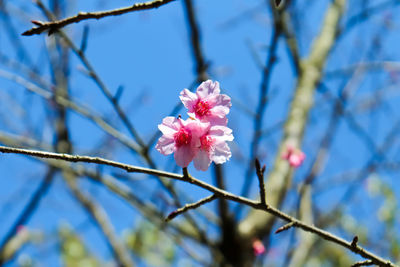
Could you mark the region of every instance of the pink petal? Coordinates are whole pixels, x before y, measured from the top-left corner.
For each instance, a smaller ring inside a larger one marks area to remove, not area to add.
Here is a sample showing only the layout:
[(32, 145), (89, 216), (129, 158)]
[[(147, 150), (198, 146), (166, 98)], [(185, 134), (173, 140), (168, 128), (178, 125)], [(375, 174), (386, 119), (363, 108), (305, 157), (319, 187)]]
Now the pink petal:
[(209, 95), (214, 94), (219, 94), (220, 92), (219, 83), (217, 82), (212, 82), (211, 80), (207, 80), (207, 81), (201, 83), (197, 89), (196, 94), (201, 98), (207, 98)]
[(165, 118), (164, 118), (161, 125), (160, 123), (158, 126), (159, 130), (165, 135), (169, 137), (173, 138), (173, 136), (179, 129), (180, 128), (178, 120), (175, 117), (169, 116)]
[(183, 89), (185, 90), (181, 91), (179, 98), (180, 98), (183, 104), (189, 111), (193, 111), (193, 106), (197, 103), (198, 99), (198, 96), (194, 93), (191, 92), (187, 89)]
[(197, 147), (201, 146), (200, 145), (200, 137), (204, 135), (208, 132), (210, 127), (210, 123), (206, 122), (201, 122), (198, 120), (190, 120), (188, 124), (187, 123), (187, 128), (190, 129), (192, 136), (192, 146)]
[(188, 146), (182, 146), (176, 149), (174, 156), (176, 162), (178, 166), (183, 167), (187, 167), (189, 164), (193, 159), (195, 152), (191, 146), (187, 145)]
[(216, 106), (210, 109), (211, 114), (214, 116), (221, 117), (219, 118), (224, 118), (229, 112), (229, 108), (225, 106), (219, 105)]
[(221, 125), (226, 126), (228, 122), (228, 119), (225, 117), (221, 117), (223, 118), (216, 116), (207, 116), (202, 119), (202, 121), (207, 121), (212, 125)]
[(218, 125), (214, 125), (210, 128), (209, 132), (209, 136), (210, 135), (214, 138), (220, 139), (224, 141), (233, 141), (234, 138), (232, 134), (232, 130), (229, 128), (225, 126)]
[(214, 150), (211, 156), (212, 161), (213, 161), (217, 164), (221, 164), (226, 162), (226, 161), (230, 159), (231, 155), (231, 152), (229, 146), (224, 142), (217, 142), (215, 145)]
[(294, 155), (292, 155), (289, 159), (289, 163), (292, 167), (296, 167), (300, 166), (300, 161), (298, 157)]
[(231, 102), (231, 98), (228, 96), (224, 94), (220, 94), (218, 97), (218, 101), (217, 104), (223, 106), (227, 107), (228, 109), (232, 106)]
[(174, 152), (175, 150), (175, 143), (173, 138), (169, 138), (164, 135), (159, 138), (158, 143), (157, 143), (155, 148), (162, 154), (164, 155), (168, 155)]
[(211, 160), (207, 151), (203, 150), (199, 150), (194, 158), (194, 165), (197, 170), (199, 170), (206, 171), (208, 168), (211, 162)]

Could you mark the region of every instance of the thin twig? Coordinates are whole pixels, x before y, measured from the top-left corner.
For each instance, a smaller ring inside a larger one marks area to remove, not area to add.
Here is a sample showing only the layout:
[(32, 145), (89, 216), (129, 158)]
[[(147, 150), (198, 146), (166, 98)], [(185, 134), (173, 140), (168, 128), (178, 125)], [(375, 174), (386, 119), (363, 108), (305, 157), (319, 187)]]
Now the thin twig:
[(266, 195), (265, 191), (264, 174), (266, 166), (261, 167), (260, 163), (258, 159), (255, 159), (255, 163), (256, 171), (259, 182), (260, 201), (261, 201), (262, 204), (266, 204)]
[(381, 266), (396, 267), (397, 265), (374, 254), (358, 245), (354, 246), (351, 242), (345, 240), (331, 233), (314, 226), (305, 223), (269, 205), (240, 196), (231, 193), (213, 186), (195, 178), (188, 173), (186, 168), (183, 169), (184, 174), (183, 175), (151, 169), (138, 167), (104, 159), (98, 157), (76, 156), (66, 154), (45, 152), (23, 149), (12, 148), (0, 146), (0, 152), (6, 153), (23, 154), (37, 157), (58, 159), (76, 162), (80, 161), (107, 165), (123, 169), (130, 172), (134, 172), (145, 173), (178, 180), (192, 184), (214, 193), (217, 197), (222, 198), (246, 205), (255, 209), (264, 211), (276, 217), (288, 222), (293, 222), (294, 226), (308, 232), (313, 233), (328, 241), (335, 243), (367, 259), (372, 260), (374, 264)]
[(208, 70), (208, 65), (206, 62), (202, 51), (200, 39), (201, 39), (199, 28), (196, 19), (194, 10), (193, 5), (191, 0), (184, 0), (185, 12), (188, 22), (191, 41), (191, 46), (193, 50), (193, 55), (195, 60), (197, 77), (198, 82), (204, 81), (208, 79), (207, 68)]
[(21, 154), (38, 157), (64, 160), (72, 162), (82, 162), (93, 163), (111, 166), (119, 168), (129, 172), (143, 173), (170, 178), (180, 179), (183, 177), (180, 175), (156, 170), (147, 168), (138, 167), (109, 160), (98, 157), (83, 156), (66, 154), (61, 153), (47, 152), (39, 151), (35, 150), (23, 149), (0, 146), (0, 152), (5, 153), (12, 153)]
[[(63, 39), (80, 60), (87, 70), (90, 77), (96, 84), (103, 94), (111, 104), (114, 109), (129, 132), (143, 150), (145, 147), (145, 145), (138, 133), (132, 124), (119, 104), (117, 100), (103, 81), (97, 73), (92, 65), (85, 55), (83, 51), (78, 48), (67, 35), (61, 30), (57, 30), (58, 33)], [(51, 20), (55, 20), (54, 14), (45, 7), (41, 0), (36, 0), (36, 2), (39, 7), (45, 14), (47, 18)], [(144, 151), (139, 151), (145, 159)]]
[[(291, 144), (300, 148), (308, 121), (308, 117), (313, 104), (314, 97), (317, 86), (322, 76), (322, 71), (328, 58), (328, 56), (336, 40), (336, 31), (343, 14), (347, 0), (336, 0), (331, 3), (326, 12), (323, 24), (320, 32), (312, 44), (310, 53), (302, 62), (302, 70), (297, 80), (296, 89), (289, 109), (281, 139), (275, 158), (275, 162), (267, 180), (266, 185), (270, 190), (268, 197), (268, 202), (274, 206), (279, 207), (284, 199), (293, 176), (293, 170), (287, 163), (281, 159), (281, 155), (285, 151), (287, 144)], [(268, 236), (270, 233), (274, 224), (275, 217), (255, 211), (250, 211), (247, 217), (240, 222), (239, 229), (240, 233), (244, 236)]]
[(173, 219), (177, 216), (191, 209), (195, 209), (203, 205), (216, 199), (218, 197), (214, 194), (213, 194), (194, 203), (187, 204), (184, 206), (170, 213), (165, 220), (167, 222)]
[(47, 22), (37, 21), (35, 20), (31, 22), (37, 26), (21, 34), (25, 36), (29, 36), (42, 33), (45, 31), (49, 30), (49, 35), (55, 32), (55, 31), (73, 23), (77, 23), (83, 20), (92, 19), (100, 19), (104, 17), (121, 15), (126, 13), (143, 10), (151, 9), (159, 7), (175, 0), (156, 0), (142, 3), (136, 3), (131, 6), (119, 8), (113, 10), (94, 12), (79, 12), (77, 15), (60, 20), (51, 21)]
[(107, 121), (100, 116), (95, 114), (96, 113), (83, 105), (77, 102), (59, 95), (55, 95), (48, 90), (42, 88), (20, 76), (0, 69), (0, 76), (19, 84), (27, 90), (32, 92), (40, 96), (49, 101), (54, 101), (58, 104), (70, 109), (80, 115), (86, 118), (91, 121), (95, 124), (105, 132), (111, 136), (115, 138), (124, 145), (136, 153), (140, 153), (141, 150), (139, 144), (132, 140), (109, 124)]
[(367, 266), (370, 266), (374, 264), (372, 260), (367, 260), (363, 261), (357, 262), (350, 266), (351, 267)]
[(275, 231), (275, 234), (277, 234), (287, 230), (293, 227), (294, 225), (295, 227), (295, 223), (293, 222), (289, 222), (291, 223), (286, 224), (283, 226), (279, 228)]
[[(270, 86), (271, 75), (273, 67), (276, 61), (276, 54), (278, 45), (278, 41), (282, 31), (276, 20), (269, 46), (269, 49), (266, 60), (266, 63), (263, 69), (262, 76), (262, 80), (260, 86), (260, 91), (258, 99), (259, 99), (256, 111), (257, 116), (254, 119), (253, 134), (251, 143), (250, 158), (249, 165), (246, 171), (245, 176), (245, 181), (243, 185), (241, 195), (247, 197), (249, 193), (251, 186), (253, 178), (253, 163), (257, 155), (260, 141), (261, 141), (263, 121), (264, 116), (267, 105), (269, 100), (268, 95), (269, 90)], [(235, 213), (239, 216), (241, 209), (240, 205)]]
[[(100, 78), (95, 71), (93, 67), (85, 55), (72, 41), (62, 30), (57, 30), (59, 34), (81, 61), (84, 65), (88, 71), (90, 76), (93, 80), (98, 86), (107, 99), (112, 105), (118, 115), (132, 136), (137, 142), (141, 149), (137, 151), (144, 159), (151, 168), (156, 169), (157, 167), (151, 158), (148, 152), (148, 148), (141, 138), (131, 122), (122, 109), (117, 100), (111, 93), (105, 84)], [(157, 177), (157, 181), (161, 184), (172, 197), (176, 206), (181, 206), (178, 196), (174, 188), (171, 184), (166, 182), (162, 180)], [(36, 3), (39, 7), (45, 14), (49, 20), (55, 20), (54, 14), (47, 9), (41, 0), (36, 0)], [(197, 231), (205, 237), (201, 230), (197, 226), (193, 221), (191, 222)], [(188, 218), (190, 216), (184, 215)]]

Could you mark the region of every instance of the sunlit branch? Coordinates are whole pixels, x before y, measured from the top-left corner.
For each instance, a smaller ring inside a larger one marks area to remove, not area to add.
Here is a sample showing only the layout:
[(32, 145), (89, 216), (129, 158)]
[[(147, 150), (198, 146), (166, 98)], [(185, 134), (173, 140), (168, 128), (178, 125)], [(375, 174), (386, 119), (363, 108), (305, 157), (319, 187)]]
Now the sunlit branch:
[(293, 226), (315, 234), (326, 240), (337, 244), (367, 259), (371, 260), (376, 264), (383, 266), (398, 266), (391, 262), (381, 258), (358, 245), (354, 246), (353, 242), (349, 242), (339, 237), (317, 227), (305, 223), (269, 205), (258, 201), (251, 200), (247, 198), (239, 196), (213, 186), (195, 178), (186, 172), (182, 175), (163, 171), (139, 167), (104, 159), (97, 157), (81, 156), (58, 153), (54, 153), (0, 146), (0, 152), (7, 153), (20, 154), (49, 159), (49, 158), (69, 161), (74, 162), (86, 162), (107, 165), (122, 169), (131, 172), (145, 173), (155, 175), (161, 176), (189, 183), (202, 188), (210, 192), (214, 193), (217, 198), (222, 198), (246, 205), (255, 209), (263, 211), (283, 220), (293, 224)]
[(195, 202), (196, 203), (187, 204), (184, 206), (170, 213), (165, 220), (168, 221), (172, 220), (173, 219), (177, 216), (191, 209), (195, 209), (199, 207), (216, 199), (217, 197), (216, 195), (212, 195)]
[(140, 3), (136, 3), (131, 6), (127, 7), (119, 8), (113, 10), (94, 12), (79, 12), (77, 15), (60, 20), (55, 20), (46, 22), (39, 21), (35, 20), (31, 22), (37, 26), (22, 33), (22, 35), (29, 36), (42, 33), (45, 31), (49, 30), (49, 35), (55, 32), (55, 31), (73, 23), (77, 23), (84, 20), (93, 19), (97, 20), (105, 17), (114, 16), (120, 15), (136, 11), (146, 10), (156, 8), (176, 0), (155, 0), (147, 2)]

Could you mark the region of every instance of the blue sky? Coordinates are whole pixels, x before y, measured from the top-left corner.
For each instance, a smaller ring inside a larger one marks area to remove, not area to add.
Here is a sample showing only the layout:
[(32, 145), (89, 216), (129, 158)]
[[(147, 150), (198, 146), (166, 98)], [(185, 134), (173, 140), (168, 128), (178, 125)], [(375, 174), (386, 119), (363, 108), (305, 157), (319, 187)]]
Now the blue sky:
[[(181, 90), (190, 86), (196, 77), (181, 0), (156, 9), (99, 20), (91, 20), (68, 26), (65, 30), (79, 46), (85, 24), (89, 27), (89, 37), (86, 52), (87, 57), (111, 92), (115, 93), (120, 85), (124, 88), (120, 103), (145, 141), (157, 131), (157, 126), (179, 101), (178, 96)], [(210, 64), (210, 76), (219, 81), (224, 92), (232, 97), (233, 105), (229, 117), (229, 125), (234, 131), (235, 141), (232, 145), (233, 157), (225, 166), (228, 189), (239, 194), (243, 183), (253, 130), (252, 117), (244, 112), (243, 106), (254, 112), (257, 105), (262, 73), (254, 57), (264, 64), (271, 35), (271, 16), (263, 1), (249, 0), (219, 1), (203, 0), (196, 1), (195, 5), (202, 36), (202, 45), (205, 57)], [(354, 29), (342, 37), (330, 55), (326, 70), (336, 70), (360, 61), (377, 60), (399, 61), (398, 45), (400, 36), (393, 33), (399, 28), (398, 7), (384, 11)], [(60, 222), (66, 221), (74, 227), (78, 227), (90, 249), (104, 259), (111, 256), (100, 232), (89, 223), (86, 215), (72, 197), (58, 176), (28, 225), (32, 228), (45, 231), (53, 236)], [(6, 155), (0, 162), (3, 177), (0, 181), (0, 203), (9, 203), (1, 205), (0, 235), (4, 234), (46, 172), (45, 167), (30, 159), (15, 155)], [(387, 71), (380, 70), (375, 73), (366, 73), (367, 78), (361, 80), (352, 98), (357, 102), (348, 104), (350, 110), (357, 110), (357, 103), (376, 90), (383, 89), (392, 92), (384, 107), (372, 112), (356, 111), (357, 120), (380, 144), (395, 120), (399, 118), (399, 97), (396, 83), (391, 86)], [(19, 117), (15, 111), (8, 113), (6, 95), (12, 95), (18, 103), (31, 103), (20, 106), (31, 110), (26, 114), (44, 143), (52, 143), (53, 136), (49, 122), (45, 120), (43, 102), (39, 97), (30, 95), (21, 87), (0, 77), (0, 89), (8, 93), (0, 95), (0, 100), (5, 103), (0, 110), (3, 115), (0, 130), (10, 133), (30, 135), (23, 123), (12, 121)], [(296, 82), (285, 44), (281, 38), (278, 48), (278, 61), (273, 71), (270, 86), (270, 101), (266, 110), (263, 128), (267, 129), (284, 119)], [(326, 168), (317, 182), (317, 187), (335, 174), (361, 168), (371, 156), (369, 151), (359, 137), (353, 134), (345, 122), (341, 122)], [(112, 108), (95, 84), (82, 72), (82, 63), (71, 54), (70, 92), (73, 99), (91, 107), (128, 135)], [(303, 148), (308, 156), (306, 163), (297, 171), (292, 192), (307, 172), (319, 141), (326, 128), (331, 108), (322, 93), (316, 93), (316, 106), (312, 112)], [(103, 204), (119, 234), (138, 220), (137, 214), (131, 207), (99, 186), (83, 180), (81, 187), (87, 189)], [(318, 32), (320, 24), (329, 1), (298, 1), (297, 5), (304, 8), (300, 14), (299, 39), (300, 53), (303, 57), (308, 54), (311, 42)], [(92, 123), (72, 112), (68, 112), (69, 124), (75, 153), (91, 155), (101, 142), (105, 142), (104, 134)], [(71, 5), (64, 16), (74, 15), (78, 11), (92, 11), (129, 5), (132, 1), (66, 1)], [(47, 244), (37, 246), (29, 246), (24, 251), (46, 265), (60, 263), (56, 249)], [(42, 36), (20, 37), (34, 62), (45, 61), (47, 56), (43, 49), (47, 38)], [(267, 164), (267, 170), (271, 169), (280, 137), (280, 130), (263, 140), (260, 149), (263, 162)], [(19, 21), (16, 26), (20, 33), (32, 26), (28, 21), (34, 19), (45, 20), (40, 12), (30, 1), (8, 1), (10, 7), (25, 6), (29, 17)], [(316, 204), (321, 210), (328, 210), (341, 198), (342, 185), (330, 190), (324, 190), (314, 196)], [(108, 158), (142, 166), (143, 162), (119, 145), (115, 153), (102, 155)], [(160, 168), (171, 171), (176, 170), (171, 157), (163, 157), (154, 148), (151, 153)], [(12, 58), (16, 58), (15, 50), (6, 37), (0, 34), (0, 50)], [(206, 192), (188, 185), (179, 184), (179, 188), (195, 199), (207, 196)], [(345, 77), (324, 79), (324, 83), (330, 92), (336, 94)], [(144, 187), (150, 193), (157, 185), (153, 179), (142, 180), (131, 184), (132, 189)], [(191, 166), (188, 170), (202, 180), (212, 183), (211, 172), (198, 172)], [(352, 8), (344, 18), (343, 26), (350, 16), (359, 12), (361, 1), (350, 1)], [(397, 176), (390, 173), (381, 178), (398, 188)], [(41, 63), (40, 70), (49, 79), (49, 66)], [(392, 16), (392, 28), (384, 29), (385, 18)], [(366, 214), (350, 208), (350, 214), (366, 218)], [(381, 49), (371, 42), (374, 36), (382, 40)], [(394, 160), (399, 158), (399, 152), (387, 151)], [(13, 129), (6, 124), (7, 118), (17, 125)], [(252, 10), (249, 16), (239, 16), (246, 10)], [(114, 169), (104, 168), (105, 173), (116, 173)], [(258, 192), (254, 180), (252, 197)], [(362, 190), (358, 197), (365, 197), (367, 192)], [(360, 205), (370, 205), (372, 198), (365, 204), (360, 201)], [(236, 17), (235, 24), (228, 24)], [(398, 151), (398, 144), (391, 146)]]

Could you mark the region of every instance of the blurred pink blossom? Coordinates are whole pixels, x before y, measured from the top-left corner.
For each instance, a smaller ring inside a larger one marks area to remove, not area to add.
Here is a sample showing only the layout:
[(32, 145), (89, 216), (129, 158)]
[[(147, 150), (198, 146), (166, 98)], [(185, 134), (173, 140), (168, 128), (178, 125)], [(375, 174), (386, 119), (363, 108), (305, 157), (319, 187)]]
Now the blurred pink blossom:
[(253, 252), (255, 256), (258, 256), (264, 253), (265, 253), (266, 250), (262, 242), (258, 239), (254, 240), (252, 245), (253, 249)]
[(305, 155), (302, 151), (296, 148), (291, 145), (287, 145), (286, 150), (282, 156), (282, 158), (287, 160), (292, 167), (296, 168), (300, 166), (303, 162), (304, 161), (306, 156)]
[(229, 112), (231, 106), (231, 102), (230, 97), (224, 94), (220, 94), (219, 82), (215, 82), (208, 80), (200, 84), (195, 93), (191, 92), (187, 89), (184, 89), (180, 94), (180, 98), (185, 107), (188, 109), (188, 115), (198, 119), (203, 122), (209, 122), (212, 124), (227, 125), (227, 120), (226, 116)]

